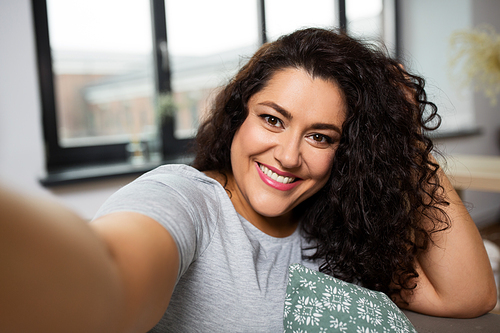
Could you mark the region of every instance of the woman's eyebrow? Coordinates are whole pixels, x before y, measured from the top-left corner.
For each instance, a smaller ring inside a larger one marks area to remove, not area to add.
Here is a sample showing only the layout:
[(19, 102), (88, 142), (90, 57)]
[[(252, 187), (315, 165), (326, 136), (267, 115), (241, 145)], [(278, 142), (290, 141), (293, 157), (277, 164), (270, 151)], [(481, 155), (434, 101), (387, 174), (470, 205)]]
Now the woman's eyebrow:
[(261, 105), (267, 106), (272, 108), (279, 113), (289, 120), (290, 120), (293, 118), (292, 114), (288, 111), (284, 109), (284, 108), (273, 102), (268, 101), (264, 101), (266, 102), (262, 102), (258, 104)]
[[(291, 120), (293, 117), (291, 113), (282, 107), (275, 103), (270, 101), (265, 101), (258, 104), (261, 105), (267, 106), (272, 108), (279, 113), (289, 120)], [(315, 129), (319, 129), (332, 130), (338, 132), (340, 135), (342, 132), (340, 128), (334, 124), (324, 123), (316, 123), (311, 126), (311, 127)]]
[(311, 126), (311, 127), (315, 129), (319, 129), (332, 130), (338, 132), (339, 134), (343, 134), (342, 133), (341, 129), (337, 126), (333, 124), (323, 123), (316, 123)]

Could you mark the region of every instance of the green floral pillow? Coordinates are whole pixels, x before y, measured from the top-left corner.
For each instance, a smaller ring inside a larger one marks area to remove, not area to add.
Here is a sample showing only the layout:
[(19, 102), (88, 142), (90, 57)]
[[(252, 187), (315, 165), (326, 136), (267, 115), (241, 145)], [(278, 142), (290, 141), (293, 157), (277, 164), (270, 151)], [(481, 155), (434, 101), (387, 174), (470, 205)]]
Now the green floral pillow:
[(331, 332), (381, 333), (392, 332), (402, 333), (417, 332), (411, 323), (401, 310), (383, 293), (374, 291), (337, 279), (325, 274), (311, 270), (299, 264), (294, 264), (289, 266), (289, 278), (284, 306), (284, 331), (296, 333)]

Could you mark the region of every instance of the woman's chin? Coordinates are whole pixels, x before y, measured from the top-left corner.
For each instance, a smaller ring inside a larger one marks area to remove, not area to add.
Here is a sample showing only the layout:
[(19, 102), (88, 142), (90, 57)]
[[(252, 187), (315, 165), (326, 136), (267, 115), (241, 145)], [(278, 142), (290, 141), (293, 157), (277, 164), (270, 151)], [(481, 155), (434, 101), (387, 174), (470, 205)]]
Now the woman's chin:
[(289, 207), (283, 207), (285, 208), (272, 206), (270, 207), (260, 207), (262, 208), (256, 210), (257, 213), (266, 218), (276, 219), (283, 218), (288, 218), (290, 215), (292, 209)]

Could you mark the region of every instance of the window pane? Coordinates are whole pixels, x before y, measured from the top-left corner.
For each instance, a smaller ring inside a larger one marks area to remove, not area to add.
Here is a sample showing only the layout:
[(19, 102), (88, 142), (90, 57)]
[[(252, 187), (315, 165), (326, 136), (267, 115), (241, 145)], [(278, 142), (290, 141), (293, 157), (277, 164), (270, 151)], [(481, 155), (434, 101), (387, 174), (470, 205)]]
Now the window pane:
[(363, 38), (374, 41), (379, 41), (383, 42), (392, 56), (397, 56), (396, 51), (396, 7), (395, 0), (346, 0), (346, 10), (347, 30), (350, 35)]
[(47, 6), (50, 38), (53, 66), (59, 142), (62, 147), (69, 147), (145, 141), (156, 139), (156, 129), (153, 104), (155, 87), (152, 68), (153, 64), (150, 1), (135, 0), (47, 0)]
[(167, 35), (169, 52), (171, 64), (171, 80), (174, 100), (177, 107), (177, 112), (175, 124), (175, 136), (179, 139), (187, 138), (193, 136), (205, 109), (216, 88), (224, 84), (237, 70), (243, 57), (250, 56), (256, 49), (258, 45), (257, 4), (255, 0), (181, 0), (166, 0)]
[(379, 39), (383, 38), (383, 0), (346, 0), (346, 12), (347, 28), (350, 34), (356, 36), (362, 36), (371, 39)]
[(265, 5), (267, 38), (270, 41), (277, 39), (281, 35), (289, 33), (301, 28), (308, 27), (322, 27), (331, 28), (338, 25), (336, 2), (335, 0), (316, 0), (312, 1), (300, 0), (266, 0)]

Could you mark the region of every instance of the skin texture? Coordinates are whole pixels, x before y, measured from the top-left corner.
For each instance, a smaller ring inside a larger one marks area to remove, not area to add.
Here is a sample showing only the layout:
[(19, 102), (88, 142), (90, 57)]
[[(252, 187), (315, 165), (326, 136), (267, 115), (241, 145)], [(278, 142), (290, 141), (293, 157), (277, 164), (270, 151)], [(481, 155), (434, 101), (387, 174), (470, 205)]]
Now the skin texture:
[[(231, 199), (237, 211), (257, 227), (268, 234), (280, 237), (289, 235), (295, 230), (296, 222), (291, 217), (292, 209), (323, 187), (330, 176), (332, 162), (341, 133), (342, 124), (345, 118), (343, 98), (335, 84), (318, 78), (313, 78), (302, 69), (286, 69), (275, 74), (266, 87), (250, 98), (248, 105), (248, 116), (234, 137), (231, 149), (232, 174), (228, 175), (228, 188), (232, 195)], [(272, 169), (280, 175), (296, 177), (293, 188), (284, 190), (279, 188), (279, 184), (273, 184), (267, 175), (261, 175), (260, 164)]]

